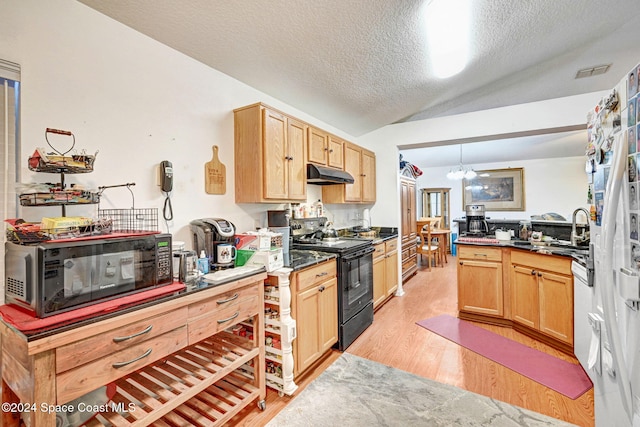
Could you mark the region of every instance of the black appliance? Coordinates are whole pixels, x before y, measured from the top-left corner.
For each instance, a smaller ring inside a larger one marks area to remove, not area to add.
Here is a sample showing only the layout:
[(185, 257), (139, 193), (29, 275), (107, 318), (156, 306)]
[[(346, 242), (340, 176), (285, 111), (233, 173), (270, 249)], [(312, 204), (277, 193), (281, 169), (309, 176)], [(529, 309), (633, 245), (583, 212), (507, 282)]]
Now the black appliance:
[(466, 235), (477, 236), (483, 236), (489, 233), (489, 229), (488, 224), (486, 220), (485, 213), (485, 205), (466, 205), (465, 209), (466, 221)]
[(217, 266), (233, 267), (234, 263), (222, 264), (219, 265), (216, 258), (217, 254), (216, 248), (218, 244), (234, 244), (235, 240), (235, 228), (234, 224), (227, 220), (219, 218), (204, 218), (191, 221), (190, 224), (193, 240), (193, 247), (198, 257), (203, 250), (210, 263), (210, 268), (215, 270)]
[(322, 230), (325, 226), (327, 218), (290, 219), (293, 238), (293, 249), (304, 250), (312, 250), (337, 254), (338, 306), (338, 341), (336, 345), (339, 350), (343, 351), (365, 330), (373, 323), (373, 254), (374, 248), (370, 239), (343, 237), (322, 238)]
[(348, 172), (333, 168), (321, 166), (309, 163), (307, 166), (307, 183), (319, 185), (346, 184), (351, 184), (355, 182), (354, 178)]
[(5, 243), (5, 303), (20, 306), (32, 312), (39, 318), (43, 318), (103, 301), (173, 283), (172, 270), (171, 234), (154, 234), (152, 235), (104, 238), (96, 239), (74, 239), (70, 241), (54, 241), (42, 242), (35, 245), (21, 245), (10, 242)]

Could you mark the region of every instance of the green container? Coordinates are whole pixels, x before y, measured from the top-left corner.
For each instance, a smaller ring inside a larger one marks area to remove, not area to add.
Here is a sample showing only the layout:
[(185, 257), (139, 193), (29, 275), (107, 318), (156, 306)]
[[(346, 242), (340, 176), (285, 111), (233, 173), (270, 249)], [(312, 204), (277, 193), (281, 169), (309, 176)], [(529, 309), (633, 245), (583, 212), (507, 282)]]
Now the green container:
[(255, 251), (247, 250), (237, 250), (236, 253), (235, 266), (242, 266), (246, 264), (249, 260), (255, 253)]

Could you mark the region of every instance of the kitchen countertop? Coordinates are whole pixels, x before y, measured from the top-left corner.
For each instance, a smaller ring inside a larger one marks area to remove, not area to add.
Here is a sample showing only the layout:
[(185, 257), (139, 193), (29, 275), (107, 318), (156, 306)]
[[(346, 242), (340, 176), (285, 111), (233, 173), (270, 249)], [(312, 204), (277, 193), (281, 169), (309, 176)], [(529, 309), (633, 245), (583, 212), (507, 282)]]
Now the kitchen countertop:
[(460, 237), (453, 243), (460, 245), (469, 245), (503, 247), (525, 250), (537, 253), (553, 255), (557, 255), (571, 257), (580, 261), (584, 262), (589, 254), (588, 246), (574, 246), (558, 243), (544, 244), (535, 244), (529, 241), (514, 239), (507, 241), (500, 241), (491, 236), (487, 236), (483, 238), (470, 238)]
[(284, 256), (284, 267), (291, 268), (296, 271), (321, 263), (330, 259), (337, 258), (336, 254), (332, 253), (310, 250), (290, 249), (289, 256)]

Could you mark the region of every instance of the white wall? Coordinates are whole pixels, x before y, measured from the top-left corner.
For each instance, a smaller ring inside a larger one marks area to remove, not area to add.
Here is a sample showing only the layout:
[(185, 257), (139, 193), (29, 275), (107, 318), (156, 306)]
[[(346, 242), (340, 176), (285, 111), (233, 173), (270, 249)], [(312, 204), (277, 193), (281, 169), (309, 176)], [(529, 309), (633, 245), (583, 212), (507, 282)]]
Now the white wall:
[[(399, 224), (398, 171), (398, 145), (407, 148), (416, 144), (425, 144), (440, 145), (443, 141), (470, 140), (494, 136), (497, 140), (500, 135), (579, 125), (586, 125), (586, 113), (608, 92), (604, 91), (526, 104), (517, 105), (457, 115), (412, 122), (389, 125), (361, 137), (357, 142), (376, 152), (377, 160), (377, 186), (378, 202), (371, 210), (371, 215), (385, 223)], [(586, 197), (586, 185), (583, 179), (578, 182), (576, 178), (564, 177), (563, 171), (555, 171), (551, 168), (547, 173), (562, 174), (558, 182), (553, 181), (554, 185), (549, 191), (557, 191), (560, 185), (577, 194), (583, 201)], [(527, 199), (532, 198), (533, 205), (526, 210), (535, 208), (546, 209), (543, 204), (533, 201), (544, 196), (527, 190)], [(543, 163), (539, 168), (531, 164), (534, 169), (545, 168)], [(525, 170), (528, 181), (531, 175)], [(473, 164), (476, 169), (482, 169), (477, 165)]]
[[(554, 212), (559, 214), (570, 220), (573, 212), (577, 207), (589, 208), (586, 203), (587, 193), (587, 177), (584, 170), (585, 158), (581, 157), (572, 157), (568, 158), (540, 159), (510, 162), (479, 164), (473, 166), (475, 170), (518, 168), (524, 168), (524, 181), (526, 202), (524, 211), (488, 211), (487, 216), (493, 219), (529, 219), (531, 215)], [(417, 179), (417, 188), (441, 187), (450, 188), (450, 199), (451, 219), (461, 218), (465, 213), (462, 203), (462, 181), (453, 181), (446, 178), (447, 172), (452, 168), (448, 167), (422, 169), (424, 174)], [(420, 192), (418, 192), (418, 215), (422, 215)]]
[[(73, 0), (4, 0), (0, 17), (0, 57), (20, 64), (22, 68), (22, 145), (21, 166), (22, 182), (58, 182), (58, 175), (34, 174), (27, 169), (27, 158), (36, 147), (45, 147), (44, 131), (48, 127), (72, 131), (76, 138), (76, 148), (91, 154), (98, 152), (94, 173), (68, 176), (67, 181), (85, 184), (91, 188), (134, 182), (135, 207), (162, 209), (164, 198), (155, 183), (155, 167), (161, 160), (171, 160), (176, 171), (172, 198), (174, 218), (169, 225), (175, 239), (190, 242), (188, 224), (190, 220), (203, 217), (221, 217), (233, 220), (240, 231), (266, 224), (266, 209), (278, 209), (284, 205), (236, 205), (234, 199), (233, 143), (233, 109), (261, 101), (346, 139), (355, 140), (351, 136), (165, 46)], [(204, 164), (212, 158), (212, 145), (218, 145), (221, 162), (226, 165), (227, 191), (225, 195), (207, 195), (204, 190)], [(100, 208), (131, 208), (132, 200), (127, 189), (107, 189), (101, 201)], [(37, 221), (43, 216), (60, 216), (60, 208), (23, 208), (21, 214), (26, 220)], [(92, 215), (97, 208), (68, 207), (67, 215)], [(309, 201), (317, 200), (321, 187), (309, 186)], [(68, 139), (56, 138), (62, 146)]]

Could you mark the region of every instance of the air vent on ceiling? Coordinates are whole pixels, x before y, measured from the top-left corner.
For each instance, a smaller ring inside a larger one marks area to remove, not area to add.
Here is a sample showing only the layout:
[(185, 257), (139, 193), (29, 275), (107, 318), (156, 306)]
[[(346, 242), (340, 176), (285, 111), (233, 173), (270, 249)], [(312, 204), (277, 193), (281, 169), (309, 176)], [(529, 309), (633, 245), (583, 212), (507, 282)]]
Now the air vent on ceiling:
[(579, 70), (576, 74), (576, 79), (581, 78), (589, 77), (606, 73), (609, 69), (611, 65), (612, 64), (609, 64), (605, 65), (601, 65), (583, 69)]

